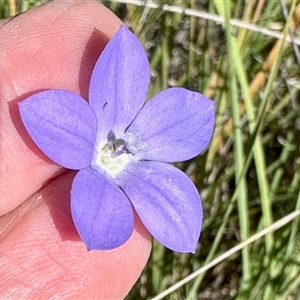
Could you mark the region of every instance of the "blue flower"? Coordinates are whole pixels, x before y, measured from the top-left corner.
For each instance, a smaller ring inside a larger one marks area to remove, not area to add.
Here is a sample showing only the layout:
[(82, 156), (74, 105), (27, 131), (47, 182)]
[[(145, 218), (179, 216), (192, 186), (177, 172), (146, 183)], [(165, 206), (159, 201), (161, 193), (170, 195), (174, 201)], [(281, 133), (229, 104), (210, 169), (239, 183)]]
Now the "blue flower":
[(30, 136), (41, 150), (56, 163), (66, 168), (79, 170), (74, 179), (71, 191), (71, 209), (73, 220), (79, 234), (89, 250), (96, 249), (106, 250), (116, 248), (128, 240), (132, 233), (134, 225), (134, 209), (150, 233), (160, 242), (170, 249), (181, 252), (195, 252), (201, 229), (203, 214), (200, 196), (192, 181), (182, 172), (169, 163), (191, 159), (200, 153), (207, 147), (212, 135), (214, 126), (214, 102), (200, 94), (181, 88), (170, 88), (160, 93), (145, 104), (150, 78), (148, 61), (145, 53), (137, 38), (123, 25), (110, 41), (97, 61), (91, 77), (88, 102), (78, 95), (70, 91), (53, 89), (37, 93), (19, 103), (21, 118)]

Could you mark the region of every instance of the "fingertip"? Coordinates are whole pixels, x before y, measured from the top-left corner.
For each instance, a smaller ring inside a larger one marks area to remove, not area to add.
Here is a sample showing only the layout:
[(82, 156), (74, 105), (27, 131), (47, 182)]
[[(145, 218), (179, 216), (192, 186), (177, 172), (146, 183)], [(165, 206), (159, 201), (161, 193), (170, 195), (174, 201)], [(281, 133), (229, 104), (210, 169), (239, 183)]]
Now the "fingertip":
[(0, 209), (0, 216), (12, 210), (43, 186), (44, 182), (53, 177), (59, 168), (41, 154), (36, 147), (34, 151), (23, 141), (30, 140), (21, 124), (17, 103), (34, 92), (52, 88), (69, 90), (79, 94), (86, 99), (91, 73), (94, 65), (102, 50), (109, 39), (119, 28), (121, 21), (103, 5), (96, 1), (62, 1), (58, 0), (49, 2), (9, 20), (0, 27), (0, 82), (1, 108), (0, 113), (1, 125), (5, 130), (5, 134), (0, 135), (0, 142), (3, 150), (1, 154), (3, 162), (0, 172), (0, 188), (5, 197), (2, 201)]
[(86, 247), (80, 239), (74, 226), (70, 211), (70, 188), (75, 172), (67, 172), (52, 181), (34, 196), (8, 215), (0, 218), (0, 246), (2, 261), (2, 269), (6, 272), (0, 272), (0, 295), (10, 294), (10, 298), (19, 298), (22, 293), (28, 298), (38, 298), (47, 299), (55, 297), (59, 298), (64, 297), (70, 298), (122, 299), (126, 296), (140, 275), (148, 260), (151, 249), (151, 237), (138, 218), (136, 218), (134, 233), (126, 243), (116, 249), (105, 251), (87, 251)]

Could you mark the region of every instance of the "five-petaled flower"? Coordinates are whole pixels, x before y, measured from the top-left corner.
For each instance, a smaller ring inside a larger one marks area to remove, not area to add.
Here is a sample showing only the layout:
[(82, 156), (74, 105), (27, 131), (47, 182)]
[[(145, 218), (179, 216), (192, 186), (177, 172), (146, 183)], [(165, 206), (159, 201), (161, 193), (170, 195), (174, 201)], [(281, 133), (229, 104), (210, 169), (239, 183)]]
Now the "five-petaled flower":
[(206, 148), (211, 138), (214, 125), (214, 103), (202, 95), (182, 88), (170, 88), (160, 93), (144, 104), (148, 89), (150, 78), (148, 61), (145, 53), (137, 38), (125, 27), (121, 26), (118, 32), (109, 42), (96, 63), (91, 77), (88, 102), (78, 95), (70, 91), (53, 89), (34, 94), (19, 104), (21, 118), (30, 136), (41, 150), (56, 163), (66, 168), (79, 170), (74, 179), (71, 190), (71, 210), (73, 219), (78, 232), (88, 249), (110, 249), (118, 247), (127, 241), (131, 235), (134, 227), (134, 209), (150, 233), (160, 242), (170, 249), (181, 252), (194, 252), (200, 235), (203, 214), (200, 196), (191, 180), (183, 172), (168, 163), (183, 161), (193, 158)]

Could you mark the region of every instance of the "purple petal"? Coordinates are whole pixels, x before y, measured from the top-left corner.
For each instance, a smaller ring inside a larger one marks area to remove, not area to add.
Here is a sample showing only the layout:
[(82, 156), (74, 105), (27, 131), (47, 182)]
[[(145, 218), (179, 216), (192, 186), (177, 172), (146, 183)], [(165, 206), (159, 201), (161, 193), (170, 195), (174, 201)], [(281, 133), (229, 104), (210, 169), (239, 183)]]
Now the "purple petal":
[(120, 185), (129, 198), (143, 223), (152, 235), (161, 243), (172, 250), (180, 252), (195, 252), (201, 229), (203, 216), (200, 196), (191, 180), (182, 172), (171, 165), (164, 162), (139, 162), (127, 165), (126, 169), (118, 179)]
[(207, 147), (213, 132), (215, 116), (213, 101), (198, 93), (189, 91), (182, 88), (171, 88), (160, 93), (148, 102), (146, 104), (139, 113), (127, 131), (136, 136), (138, 140), (146, 143), (145, 149), (140, 152), (140, 159), (154, 160), (158, 161), (175, 162), (191, 159), (200, 153)]
[(144, 50), (136, 37), (125, 27), (121, 26), (118, 32), (110, 41), (102, 53), (96, 64), (91, 78), (89, 100), (90, 104), (94, 108), (99, 124), (99, 133), (102, 137), (106, 138), (107, 133), (111, 130), (118, 136), (124, 132), (124, 131), (132, 121), (142, 106), (146, 97), (150, 79), (149, 67), (147, 57)]
[(58, 164), (64, 167), (75, 170), (87, 167), (91, 162), (93, 156), (95, 140), (96, 140), (97, 121), (94, 112), (87, 102), (83, 100), (80, 96), (72, 92), (63, 90), (48, 90), (33, 95), (19, 103), (20, 114), (23, 122), (30, 136), (41, 150), (51, 159)]
[(132, 233), (134, 225), (134, 219), (133, 210), (128, 199), (121, 189), (112, 183), (101, 174), (91, 168), (87, 168), (78, 172), (72, 184), (71, 197), (71, 206), (72, 216), (76, 227), (79, 234), (89, 250), (106, 250), (118, 247), (128, 240)]

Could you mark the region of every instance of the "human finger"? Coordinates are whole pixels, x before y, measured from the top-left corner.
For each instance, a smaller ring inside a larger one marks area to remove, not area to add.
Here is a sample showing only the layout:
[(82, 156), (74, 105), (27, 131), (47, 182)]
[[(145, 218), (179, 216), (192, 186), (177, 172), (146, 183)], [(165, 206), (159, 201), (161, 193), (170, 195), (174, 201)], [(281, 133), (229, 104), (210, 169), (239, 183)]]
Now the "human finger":
[(38, 90), (55, 88), (71, 90), (79, 94), (86, 99), (90, 76), (94, 65), (101, 52), (110, 38), (118, 29), (122, 22), (111, 12), (97, 1), (52, 1), (18, 16), (4, 23), (0, 28), (0, 121), (2, 129), (0, 133), (1, 157), (0, 180), (1, 199), (0, 204), (0, 216), (15, 208), (43, 186), (50, 179), (60, 174), (63, 170), (47, 158), (35, 145), (27, 133), (20, 119), (17, 103)]

